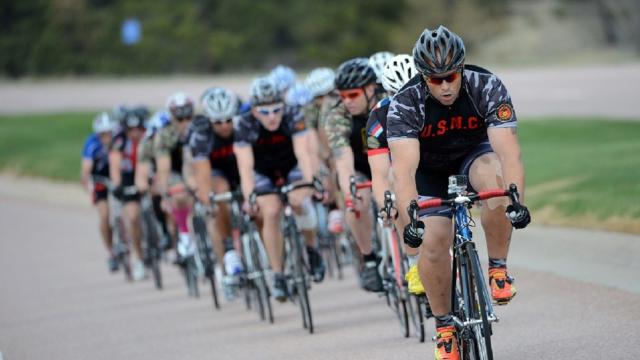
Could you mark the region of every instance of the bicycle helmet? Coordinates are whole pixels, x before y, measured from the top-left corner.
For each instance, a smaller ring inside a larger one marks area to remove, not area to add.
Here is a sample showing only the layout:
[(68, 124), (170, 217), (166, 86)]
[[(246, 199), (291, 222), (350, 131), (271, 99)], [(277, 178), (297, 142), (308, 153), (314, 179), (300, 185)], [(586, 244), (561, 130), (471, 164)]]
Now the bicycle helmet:
[(128, 107), (125, 105), (120, 104), (116, 106), (112, 109), (111, 114), (113, 120), (118, 123), (122, 123), (123, 122), (127, 112), (129, 111)]
[(254, 80), (251, 87), (251, 102), (252, 106), (267, 104), (277, 103), (282, 101), (282, 93), (278, 89), (272, 77), (268, 76), (262, 76), (264, 77), (259, 77)]
[(387, 63), (382, 74), (382, 85), (387, 92), (395, 94), (412, 78), (417, 74), (413, 58), (406, 54), (401, 54), (390, 59)]
[(309, 89), (305, 86), (301, 84), (294, 84), (288, 91), (285, 99), (285, 103), (292, 106), (303, 106), (307, 104), (313, 100), (313, 97)]
[(295, 71), (291, 68), (287, 66), (282, 65), (278, 65), (271, 71), (270, 76), (272, 76), (276, 84), (279, 91), (284, 92), (294, 85), (296, 81), (296, 75)]
[(349, 60), (341, 64), (338, 69), (335, 81), (336, 88), (339, 90), (351, 89), (364, 87), (366, 85), (376, 82), (376, 75), (367, 58), (360, 57)]
[(189, 118), (193, 116), (194, 108), (194, 103), (190, 96), (183, 92), (179, 92), (170, 96), (167, 101), (166, 107), (170, 114), (177, 119)]
[(93, 130), (96, 134), (100, 133), (111, 132), (114, 130), (115, 124), (113, 123), (111, 118), (107, 112), (102, 112), (95, 117), (93, 121)]
[(124, 125), (127, 129), (138, 128), (144, 128), (145, 124), (145, 118), (142, 116), (143, 114), (133, 111), (128, 111), (124, 119)]
[(304, 84), (309, 90), (311, 94), (314, 98), (316, 97), (325, 95), (334, 90), (335, 86), (335, 73), (332, 69), (325, 67), (315, 69), (309, 73), (304, 82)]
[(415, 44), (413, 51), (413, 55), (416, 68), (419, 72), (425, 75), (429, 75), (443, 73), (456, 69), (463, 64), (465, 57), (465, 47), (463, 41), (458, 35), (441, 25), (435, 30), (425, 29)]
[(369, 64), (373, 69), (375, 73), (379, 84), (381, 81), (382, 73), (386, 64), (394, 55), (393, 53), (386, 51), (383, 51), (375, 53), (369, 57)]
[(147, 124), (147, 131), (152, 133), (162, 128), (168, 124), (170, 120), (169, 114), (165, 111), (158, 111), (152, 115), (150, 119)]
[(201, 98), (201, 103), (205, 112), (211, 121), (224, 120), (231, 118), (237, 114), (239, 107), (239, 99), (232, 91), (219, 87), (214, 87), (205, 91)]

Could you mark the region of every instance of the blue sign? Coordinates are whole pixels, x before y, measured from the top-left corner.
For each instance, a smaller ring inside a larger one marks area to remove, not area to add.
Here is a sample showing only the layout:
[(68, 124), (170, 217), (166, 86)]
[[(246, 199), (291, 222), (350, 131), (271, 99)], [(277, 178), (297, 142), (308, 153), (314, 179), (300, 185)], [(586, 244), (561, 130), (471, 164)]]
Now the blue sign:
[(142, 28), (141, 24), (139, 20), (135, 18), (130, 18), (125, 20), (122, 24), (121, 31), (121, 40), (123, 44), (128, 45), (134, 45), (138, 43), (141, 39), (142, 35)]

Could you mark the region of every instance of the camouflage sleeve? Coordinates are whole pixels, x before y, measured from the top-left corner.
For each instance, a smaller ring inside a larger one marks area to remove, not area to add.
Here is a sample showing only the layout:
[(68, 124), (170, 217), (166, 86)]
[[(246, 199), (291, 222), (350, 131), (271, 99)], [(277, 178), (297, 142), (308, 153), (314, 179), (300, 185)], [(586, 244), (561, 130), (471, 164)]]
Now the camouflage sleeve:
[(138, 163), (151, 163), (154, 157), (153, 146), (153, 137), (145, 136), (139, 144), (137, 152), (137, 159)]
[(330, 110), (327, 116), (325, 126), (324, 128), (328, 138), (329, 147), (333, 150), (336, 150), (342, 147), (350, 146), (349, 138), (351, 134), (351, 122), (349, 118), (345, 106), (341, 103)]
[(332, 96), (331, 94), (326, 96), (320, 108), (318, 120), (318, 129), (325, 129), (326, 121), (328, 115), (331, 110), (338, 104), (339, 100), (338, 96)]
[(251, 125), (250, 113), (246, 114), (238, 117), (236, 123), (234, 127), (234, 145), (239, 146), (247, 146), (252, 144), (253, 134), (254, 131)]
[(312, 102), (304, 106), (303, 110), (305, 119), (307, 126), (307, 128), (312, 129), (317, 129), (319, 120), (320, 110), (316, 104), (312, 100)]
[(208, 160), (211, 150), (213, 146), (213, 137), (210, 130), (206, 128), (200, 129), (195, 129), (190, 135), (188, 143), (192, 158), (192, 160), (197, 161), (204, 160)]
[(285, 114), (286, 119), (288, 123), (290, 132), (292, 136), (295, 136), (302, 133), (306, 132), (307, 128), (303, 111), (301, 107), (290, 107)]
[(155, 135), (154, 140), (154, 156), (156, 157), (168, 155), (170, 154), (171, 150), (177, 142), (177, 135), (173, 129), (173, 126), (169, 125), (159, 130), (159, 132)]
[(424, 101), (419, 95), (421, 91), (419, 83), (417, 85), (405, 88), (395, 95), (391, 100), (387, 114), (387, 141), (391, 142), (397, 139), (410, 138), (418, 138), (424, 119)]
[(473, 72), (468, 77), (472, 95), (480, 113), (484, 115), (486, 124), (490, 127), (513, 127), (517, 126), (517, 119), (510, 96), (506, 88), (500, 79), (496, 75)]

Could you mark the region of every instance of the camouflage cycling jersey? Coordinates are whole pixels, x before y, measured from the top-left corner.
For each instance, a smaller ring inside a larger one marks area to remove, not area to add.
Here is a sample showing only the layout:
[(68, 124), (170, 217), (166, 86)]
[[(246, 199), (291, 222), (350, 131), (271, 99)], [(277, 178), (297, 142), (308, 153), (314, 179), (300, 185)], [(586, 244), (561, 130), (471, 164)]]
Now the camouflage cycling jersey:
[(446, 169), (467, 155), (478, 145), (488, 140), (487, 129), (493, 127), (517, 127), (517, 121), (509, 93), (498, 77), (492, 74), (465, 69), (459, 96), (451, 106), (444, 105), (428, 94), (428, 88), (423, 78), (419, 74), (412, 79), (392, 98), (387, 115), (387, 138), (389, 142), (405, 138), (419, 139), (421, 155), (419, 168), (442, 170)]
[(154, 146), (153, 142), (154, 136), (152, 135), (145, 135), (141, 141), (138, 146), (137, 159), (138, 157), (138, 163), (145, 163), (151, 165), (154, 163)]
[(183, 156), (184, 148), (187, 144), (189, 131), (185, 134), (180, 134), (176, 125), (172, 122), (158, 131), (153, 140), (153, 148), (154, 156), (156, 159), (160, 156), (168, 155), (171, 159), (171, 170), (173, 173), (182, 174)]
[(320, 109), (318, 117), (318, 122), (317, 129), (324, 129), (326, 124), (326, 120), (330, 111), (341, 101), (337, 93), (338, 92), (331, 92), (325, 96), (324, 100)]
[[(336, 106), (333, 107), (327, 116), (325, 126), (326, 131), (330, 148), (334, 151), (346, 146), (351, 147), (354, 157), (354, 166), (356, 170), (370, 177), (371, 173), (367, 157), (367, 144), (366, 125), (368, 118), (368, 114), (358, 115), (355, 116), (350, 114), (343, 103), (339, 102)], [(375, 98), (376, 102), (381, 99)]]

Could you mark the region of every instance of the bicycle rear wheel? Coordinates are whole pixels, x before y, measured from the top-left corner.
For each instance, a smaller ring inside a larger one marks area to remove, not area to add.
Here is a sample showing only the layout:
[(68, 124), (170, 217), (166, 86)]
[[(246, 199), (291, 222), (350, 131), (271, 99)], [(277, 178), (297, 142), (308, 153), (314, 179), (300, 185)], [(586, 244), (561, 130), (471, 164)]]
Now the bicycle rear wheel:
[(470, 333), (471, 341), (468, 342), (470, 346), (468, 350), (468, 359), (473, 360), (493, 360), (493, 355), (491, 341), (492, 329), (488, 314), (488, 306), (489, 302), (487, 289), (485, 284), (479, 259), (473, 243), (469, 242), (465, 244), (463, 254), (466, 258), (468, 266), (467, 270), (469, 287), (468, 295), (469, 303), (464, 305), (469, 316), (469, 320), (477, 320), (477, 323), (470, 325)]
[(143, 213), (144, 238), (146, 245), (145, 250), (145, 254), (147, 265), (151, 270), (155, 286), (158, 290), (162, 289), (162, 279), (159, 262), (160, 258), (158, 227), (153, 217), (155, 215), (149, 211), (144, 210)]
[(197, 280), (197, 267), (196, 263), (195, 256), (189, 256), (186, 260), (185, 258), (184, 272), (188, 293), (189, 296), (195, 297), (199, 297), (199, 292)]

